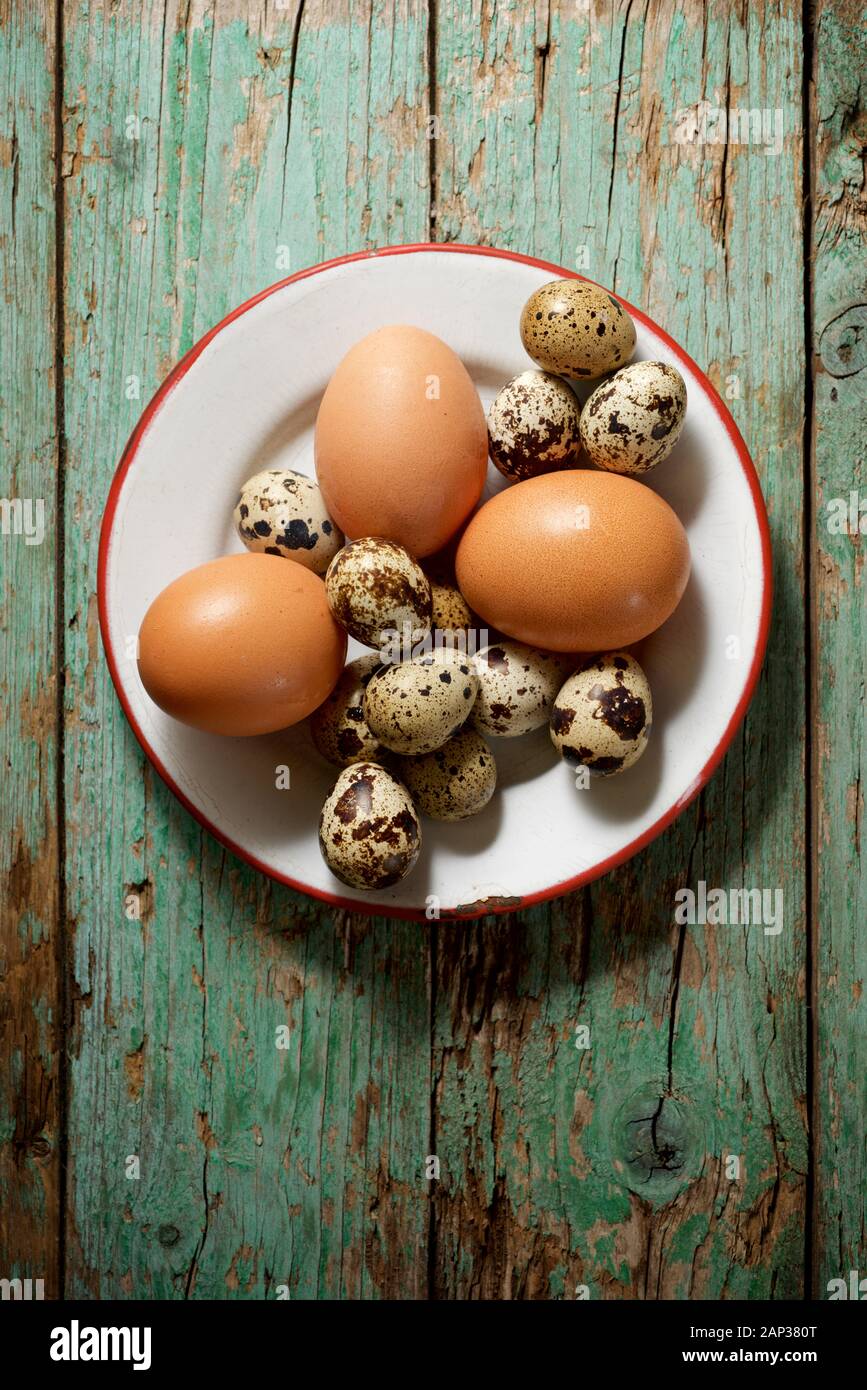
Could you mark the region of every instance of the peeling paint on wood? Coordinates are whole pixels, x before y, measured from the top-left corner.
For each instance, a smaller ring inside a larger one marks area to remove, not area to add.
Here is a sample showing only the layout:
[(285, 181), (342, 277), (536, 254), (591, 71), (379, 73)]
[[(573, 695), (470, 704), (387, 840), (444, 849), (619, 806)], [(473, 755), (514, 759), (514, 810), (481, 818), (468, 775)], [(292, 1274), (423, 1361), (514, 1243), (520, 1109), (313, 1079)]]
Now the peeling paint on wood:
[[(295, 1297), (423, 1296), (426, 1280), (429, 1015), (425, 929), (342, 916), (266, 882), (211, 843), (147, 769), (116, 703), (90, 624), (99, 519), (109, 482), (129, 429), (169, 366), (230, 307), (295, 268), (361, 245), (423, 239), (427, 229), (428, 142), (411, 139), (427, 112), (425, 16), (387, 7), (304, 5), (303, 12), (228, 8), (117, 7), (92, 3), (86, 23), (68, 12), (65, 31), (66, 283), (68, 439), (66, 580), (69, 615), (66, 757), (69, 812), (68, 899), (73, 918), (76, 1008), (71, 1077), (68, 1291), (82, 1296), (275, 1297), (281, 1285)], [(131, 892), (143, 900), (131, 920), (123, 908)]]
[[(759, 5), (469, 0), (455, 7), (412, 0), (293, 0), (288, 6), (147, 0), (64, 7), (57, 55), (53, 9), (0, 2), (0, 488), (6, 496), (47, 495), (48, 534), (39, 548), (2, 538), (4, 819), (0, 851), (4, 1067), (0, 1105), (0, 1272), (40, 1278), (69, 1296), (439, 1298), (793, 1298), (866, 1265), (863, 878), (864, 536), (827, 525), (833, 500), (863, 495), (865, 264), (863, 21), (853, 0), (817, 4), (812, 99), (805, 104), (803, 10), (784, 0)], [(267, 882), (210, 842), (150, 771), (122, 718), (100, 653), (95, 598), (96, 543), (102, 506), (120, 450), (147, 397), (192, 342), (236, 303), (294, 269), (357, 248), (429, 237), (525, 250), (576, 267), (641, 304), (683, 343), (727, 397), (759, 468), (774, 535), (776, 609), (769, 660), (745, 725), (709, 788), (658, 842), (592, 888), (519, 915), (417, 926), (336, 912)], [(784, 931), (684, 928), (673, 923), (674, 890), (697, 882), (784, 890)], [(718, 112), (758, 113), (760, 140), (718, 142), (699, 138)], [(52, 513), (62, 440), (64, 529)], [(805, 140), (810, 141), (811, 221), (805, 236)], [(805, 318), (803, 245), (811, 248), (812, 296)], [(64, 1199), (58, 1177), (66, 1124), (69, 1161)], [(58, 1062), (62, 1021), (69, 1063), (65, 1091)], [(57, 931), (64, 901), (69, 973)], [(805, 497), (804, 425), (813, 424)], [(65, 282), (54, 284), (57, 238)], [(62, 860), (56, 823), (66, 805)]]
[(867, 612), (863, 564), (867, 549), (867, 354), (867, 195), (864, 160), (867, 143), (867, 83), (864, 66), (867, 32), (863, 7), (855, 2), (817, 6), (812, 120), (815, 128), (812, 315), (814, 363), (813, 434), (814, 627), (813, 708), (817, 733), (811, 765), (814, 794), (814, 1122), (817, 1145), (814, 1251), (816, 1292), (827, 1297), (828, 1281), (867, 1269), (867, 1000), (863, 991), (867, 973), (867, 875), (864, 868), (864, 766), (867, 761)]
[[(52, 6), (16, 4), (4, 8), (0, 43), (0, 497), (22, 511), (4, 511), (0, 550), (0, 761), (2, 772), (0, 854), (0, 1259), (0, 1277), (43, 1279), (47, 1298), (59, 1294), (60, 1168), (62, 1143), (61, 1044), (61, 939), (58, 896), (57, 703), (55, 572), (58, 550), (58, 434), (54, 367), (56, 349), (54, 119), (54, 40)], [(44, 507), (44, 540), (35, 528), (40, 501)]]
[[(438, 22), (438, 236), (508, 245), (578, 268), (641, 305), (679, 339), (727, 395), (761, 473), (774, 529), (778, 615), (766, 670), (742, 733), (707, 791), (656, 844), (590, 889), (503, 926), (439, 931), (436, 1000), (437, 1132), (449, 1178), (437, 1194), (436, 1288), (440, 1297), (572, 1297), (580, 1284), (595, 1298), (797, 1297), (802, 1291), (806, 1169), (804, 786), (804, 636), (801, 431), (804, 376), (801, 243), (800, 18), (785, 4), (752, 9), (685, 5), (510, 8), (483, 2), (450, 9)], [(711, 885), (785, 887), (786, 928), (774, 939), (756, 931), (677, 928), (673, 920), (675, 890), (704, 880)], [(679, 142), (684, 113), (702, 103), (783, 111), (786, 137), (778, 158), (750, 146)], [(622, 1128), (633, 1122), (646, 1148), (630, 1172)], [(589, 1050), (575, 1050), (575, 1029), (590, 1028)], [(739, 1177), (726, 1177), (726, 1156), (739, 1159)], [(673, 1112), (681, 1139), (663, 1134)], [(626, 1119), (617, 1109), (626, 1100), (637, 1112)]]

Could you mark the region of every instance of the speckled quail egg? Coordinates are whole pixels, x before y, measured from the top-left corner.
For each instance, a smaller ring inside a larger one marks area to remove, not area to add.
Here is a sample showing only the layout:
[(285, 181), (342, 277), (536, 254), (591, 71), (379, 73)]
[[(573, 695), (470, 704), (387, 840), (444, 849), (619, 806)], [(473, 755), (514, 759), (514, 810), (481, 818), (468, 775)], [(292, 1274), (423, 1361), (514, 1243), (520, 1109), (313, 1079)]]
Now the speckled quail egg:
[(364, 717), (363, 702), (367, 684), (380, 663), (379, 654), (371, 653), (357, 658), (345, 667), (333, 691), (310, 717), (309, 725), (313, 743), (322, 757), (339, 767), (345, 767), (357, 762), (366, 761), (381, 762), (387, 752), (368, 728)]
[(434, 630), (463, 632), (473, 627), (475, 619), (463, 596), (456, 586), (431, 579), (432, 601), (432, 626)]
[(680, 434), (685, 419), (687, 396), (685, 383), (680, 373), (666, 362), (640, 361), (625, 367), (595, 390), (585, 405), (580, 424), (581, 438), (590, 459), (598, 468), (622, 474), (641, 474), (656, 466), (670, 453)]
[(341, 773), (324, 805), (319, 821), (319, 840), (321, 852), (331, 872), (346, 885), (363, 890), (374, 890), (392, 886), (408, 873), (417, 859), (421, 844), (421, 829), (418, 817), (407, 789), (385, 768), (370, 762), (355, 763)]
[(331, 613), (350, 635), (368, 646), (380, 648), (399, 642), (418, 640), (430, 631), (432, 598), (429, 581), (417, 563), (401, 545), (384, 539), (370, 537), (352, 541), (333, 560), (325, 577), (326, 593)]
[(397, 665), (385, 665), (371, 677), (365, 693), (364, 712), (369, 728), (386, 748), (404, 755), (422, 755), (440, 747), (462, 728), (470, 713), (478, 691), (479, 681), (468, 657), (446, 650), (434, 650)]
[(524, 348), (532, 359), (546, 371), (573, 378), (591, 380), (619, 368), (629, 361), (635, 348), (636, 337), (634, 324), (629, 314), (616, 299), (601, 287), (586, 281), (567, 279), (550, 282), (542, 286), (530, 296), (522, 311), (520, 330)]
[(565, 682), (554, 703), (550, 724), (551, 739), (564, 760), (574, 766), (586, 766), (591, 774), (610, 775), (630, 768), (645, 752), (652, 723), (651, 692), (644, 672), (636, 660), (626, 651), (616, 651), (593, 658)]
[(479, 678), (479, 693), (473, 708), (471, 722), (476, 729), (488, 736), (514, 737), (531, 731), (548, 723), (555, 698), (567, 676), (578, 660), (567, 655), (542, 652), (515, 641), (508, 640), (487, 646), (474, 656), (473, 663)]
[(233, 518), (239, 537), (249, 551), (278, 555), (294, 560), (319, 575), (324, 574), (333, 558), (344, 544), (344, 535), (329, 516), (320, 489), (314, 480), (291, 470), (266, 470), (251, 477), (242, 488)]
[(573, 391), (561, 378), (542, 371), (527, 370), (515, 377), (502, 388), (491, 406), (488, 417), (489, 453), (494, 464), (503, 475), (511, 479), (521, 480), (557, 470), (576, 466), (580, 445), (579, 425), (580, 405)]
[(476, 730), (464, 729), (439, 748), (421, 757), (400, 759), (400, 774), (412, 796), (417, 808), (433, 819), (447, 821), (461, 820), (479, 813), (493, 796), (497, 779), (496, 762), (490, 750)]

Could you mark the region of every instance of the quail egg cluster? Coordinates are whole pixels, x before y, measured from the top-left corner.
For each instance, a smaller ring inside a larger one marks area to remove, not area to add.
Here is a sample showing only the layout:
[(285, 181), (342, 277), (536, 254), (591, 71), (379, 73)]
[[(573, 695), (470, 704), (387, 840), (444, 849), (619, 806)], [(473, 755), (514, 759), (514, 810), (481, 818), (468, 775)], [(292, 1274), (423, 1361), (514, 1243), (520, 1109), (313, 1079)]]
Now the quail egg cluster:
[[(328, 573), (338, 572), (339, 585), (325, 584), (337, 620), (382, 641), (382, 648), (350, 661), (332, 693), (309, 720), (313, 743), (322, 756), (343, 770), (322, 810), (319, 838), (321, 851), (333, 875), (356, 889), (373, 890), (393, 885), (413, 868), (421, 841), (420, 815), (442, 822), (458, 822), (483, 812), (497, 788), (497, 764), (489, 740), (519, 737), (547, 727), (554, 748), (571, 768), (585, 767), (591, 776), (608, 776), (633, 766), (645, 749), (651, 725), (651, 696), (646, 678), (636, 659), (625, 650), (588, 658), (540, 650), (504, 637), (469, 656), (464, 649), (472, 616), (455, 585), (431, 581), (434, 598), (429, 615), (411, 556), (369, 537), (346, 547)], [(421, 624), (422, 649), (390, 647), (388, 636), (405, 620)], [(388, 576), (390, 582), (370, 584), (373, 570)], [(439, 634), (461, 644), (440, 646), (433, 640)]]
[(321, 812), (319, 838), (321, 852), (334, 877), (358, 890), (375, 890), (393, 885), (414, 867), (421, 841), (419, 813), (440, 821), (458, 821), (481, 812), (493, 796), (497, 780), (496, 760), (481, 734), (469, 723), (482, 683), (470, 650), (476, 620), (446, 567), (433, 567), (430, 578), (402, 545), (368, 536), (350, 542), (333, 558), (325, 577), (325, 593), (333, 617), (348, 634), (373, 649), (348, 663), (331, 694), (308, 719), (313, 745), (324, 759), (343, 769)]
[[(541, 370), (523, 372), (506, 384), (493, 402), (488, 417), (490, 455), (497, 468), (510, 479), (522, 480), (564, 468), (581, 467), (588, 462), (597, 469), (632, 476), (648, 472), (666, 458), (678, 440), (686, 413), (687, 396), (684, 378), (672, 364), (659, 361), (630, 362), (637, 343), (634, 321), (621, 303), (604, 289), (584, 280), (570, 279), (543, 284), (528, 300), (521, 315), (520, 332), (525, 350)], [(573, 387), (583, 382), (598, 383), (582, 407)]]
[[(468, 506), (434, 470), (436, 487), (414, 511), (377, 476), (395, 449), (413, 469), (421, 416), (408, 433), (391, 438), (372, 404), (358, 430), (317, 423), (317, 473), (330, 500), (337, 497), (335, 478), (342, 470), (369, 468), (376, 507), (354, 507), (342, 492), (333, 510), (353, 538), (347, 541), (315, 480), (287, 469), (262, 470), (243, 484), (233, 517), (245, 548), (291, 560), (318, 575), (329, 619), (344, 644), (348, 636), (367, 650), (352, 657), (308, 721), (313, 747), (339, 773), (319, 816), (319, 845), (334, 878), (356, 890), (381, 891), (403, 880), (419, 859), (423, 818), (456, 823), (486, 811), (498, 787), (494, 742), (549, 732), (541, 741), (570, 768), (604, 779), (632, 768), (647, 748), (653, 717), (648, 679), (631, 651), (575, 652), (546, 650), (508, 636), (505, 616), (490, 633), (461, 590), (471, 590), (451, 548), (433, 544), (437, 509), (453, 503), (471, 527), (472, 491), (467, 482)], [(486, 420), (488, 456), (507, 483), (536, 488), (545, 474), (564, 472), (572, 480), (588, 469), (639, 477), (660, 464), (673, 449), (683, 429), (687, 400), (684, 378), (669, 361), (632, 361), (638, 336), (631, 315), (616, 297), (587, 280), (565, 279), (544, 284), (529, 297), (520, 318), (520, 340), (533, 364), (504, 384), (491, 404)], [(467, 480), (484, 448), (484, 419), (474, 396), (478, 419), (459, 438)], [(448, 350), (429, 335), (398, 329), (406, 352)], [(451, 382), (448, 408), (466, 389), (460, 362), (442, 360)], [(385, 534), (357, 534), (359, 515)], [(387, 345), (374, 335), (359, 346), (383, 352)], [(423, 429), (440, 430), (442, 417), (433, 412)], [(566, 612), (570, 585), (557, 573)], [(540, 574), (550, 564), (544, 549), (539, 554)], [(529, 641), (554, 635), (540, 626)], [(498, 548), (508, 553), (513, 529)], [(481, 476), (472, 484), (478, 502)], [(480, 594), (472, 602), (487, 613)], [(367, 440), (377, 443), (368, 460)]]

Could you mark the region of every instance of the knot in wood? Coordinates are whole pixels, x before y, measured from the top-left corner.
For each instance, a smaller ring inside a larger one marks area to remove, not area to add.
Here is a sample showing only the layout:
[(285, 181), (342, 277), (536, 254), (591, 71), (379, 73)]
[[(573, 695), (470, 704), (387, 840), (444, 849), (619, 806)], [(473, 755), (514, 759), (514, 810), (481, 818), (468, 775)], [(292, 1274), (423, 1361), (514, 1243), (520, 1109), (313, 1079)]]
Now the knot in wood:
[(615, 1123), (614, 1150), (622, 1176), (631, 1190), (653, 1201), (666, 1201), (696, 1176), (701, 1158), (696, 1125), (689, 1100), (647, 1085), (631, 1096), (621, 1108)]
[(857, 304), (848, 308), (829, 322), (822, 332), (819, 343), (820, 356), (825, 369), (830, 375), (839, 378), (855, 375), (867, 365), (867, 305)]

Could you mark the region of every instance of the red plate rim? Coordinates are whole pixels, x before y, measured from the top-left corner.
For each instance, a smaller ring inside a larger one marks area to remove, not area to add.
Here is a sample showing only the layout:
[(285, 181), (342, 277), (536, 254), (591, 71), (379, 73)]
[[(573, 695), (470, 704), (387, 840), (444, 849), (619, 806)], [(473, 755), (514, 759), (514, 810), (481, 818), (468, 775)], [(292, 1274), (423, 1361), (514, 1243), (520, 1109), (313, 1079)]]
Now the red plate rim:
[[(220, 844), (255, 869), (297, 891), (352, 913), (421, 921), (427, 920), (424, 910), (349, 899), (310, 886), (273, 870), (220, 832), (182, 792), (150, 746), (127, 701), (109, 631), (107, 607), (107, 569), (114, 519), (122, 484), (134, 460), (142, 438), (159, 409), (205, 348), (225, 327), (265, 299), (289, 285), (344, 264), (387, 256), (433, 252), (470, 254), (500, 258), (546, 270), (558, 278), (588, 279), (572, 270), (533, 256), (491, 247), (449, 243), (418, 243), (357, 252), (307, 267), (267, 287), (242, 303), (211, 328), (179, 361), (143, 411), (123, 451), (108, 494), (100, 533), (97, 585), (100, 630), (111, 678), (126, 718), (149, 761), (181, 804)], [(772, 598), (771, 542), (766, 508), (756, 470), (737, 425), (709, 378), (672, 338), (651, 319), (620, 296), (614, 295), (633, 317), (664, 341), (671, 352), (700, 380), (732, 442), (749, 485), (761, 539), (762, 571), (762, 601), (758, 636), (747, 679), (734, 712), (715, 749), (687, 793), (632, 842), (591, 869), (532, 894), (508, 899), (489, 899), (441, 913), (444, 920), (468, 920), (488, 915), (515, 912), (580, 888), (621, 865), (658, 837), (705, 787), (729, 747), (751, 701), (763, 663), (769, 634)]]

